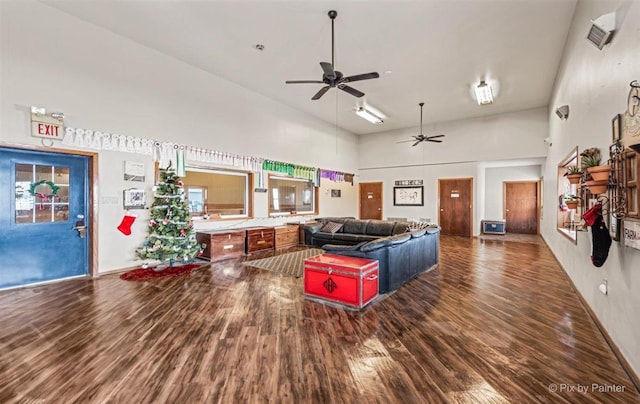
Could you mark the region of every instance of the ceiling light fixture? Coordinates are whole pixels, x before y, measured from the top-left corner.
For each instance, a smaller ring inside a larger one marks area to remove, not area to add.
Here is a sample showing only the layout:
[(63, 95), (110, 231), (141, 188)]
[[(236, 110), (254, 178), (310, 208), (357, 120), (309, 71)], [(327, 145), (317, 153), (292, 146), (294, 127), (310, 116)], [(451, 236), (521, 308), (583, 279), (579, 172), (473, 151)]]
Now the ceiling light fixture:
[(493, 103), (493, 94), (491, 85), (482, 80), (475, 88), (475, 93), (478, 105), (485, 105)]
[(367, 109), (363, 107), (360, 107), (355, 110), (356, 114), (370, 122), (374, 124), (381, 124), (384, 122), (382, 118)]

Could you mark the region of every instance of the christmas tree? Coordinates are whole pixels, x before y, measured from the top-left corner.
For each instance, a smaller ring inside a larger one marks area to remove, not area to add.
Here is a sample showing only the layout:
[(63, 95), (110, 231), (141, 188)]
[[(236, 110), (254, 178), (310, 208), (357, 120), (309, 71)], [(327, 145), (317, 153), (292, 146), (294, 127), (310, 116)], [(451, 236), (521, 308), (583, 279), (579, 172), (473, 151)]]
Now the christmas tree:
[(191, 216), (187, 204), (184, 199), (183, 183), (173, 170), (169, 168), (160, 170), (160, 181), (157, 185), (153, 202), (150, 208), (150, 218), (148, 226), (149, 235), (143, 244), (137, 251), (138, 257), (142, 259), (153, 259), (163, 261), (169, 261), (169, 267), (176, 261), (192, 261), (202, 250), (196, 239)]

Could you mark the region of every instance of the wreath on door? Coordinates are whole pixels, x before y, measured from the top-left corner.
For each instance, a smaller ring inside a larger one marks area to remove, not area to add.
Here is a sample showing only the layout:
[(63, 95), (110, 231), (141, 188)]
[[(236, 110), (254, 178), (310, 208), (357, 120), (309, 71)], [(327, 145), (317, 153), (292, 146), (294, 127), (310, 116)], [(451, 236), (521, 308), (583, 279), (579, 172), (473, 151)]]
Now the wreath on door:
[[(55, 184), (54, 182), (46, 180), (42, 180), (37, 182), (31, 183), (29, 190), (29, 194), (35, 197), (40, 198), (40, 210), (44, 209), (43, 203), (51, 201), (57, 194), (60, 187)], [(37, 187), (41, 185), (48, 185), (50, 189), (50, 193), (47, 194), (39, 192), (36, 192)]]

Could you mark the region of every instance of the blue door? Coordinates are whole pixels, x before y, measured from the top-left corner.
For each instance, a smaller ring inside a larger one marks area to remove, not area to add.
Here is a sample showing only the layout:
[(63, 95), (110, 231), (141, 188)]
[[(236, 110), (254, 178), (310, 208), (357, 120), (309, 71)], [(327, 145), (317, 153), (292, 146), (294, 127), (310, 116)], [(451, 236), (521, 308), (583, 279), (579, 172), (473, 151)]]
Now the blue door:
[(71, 155), (0, 148), (0, 288), (24, 285), (88, 274), (88, 252), (89, 228), (84, 235), (76, 228), (78, 224), (88, 224), (88, 157)]

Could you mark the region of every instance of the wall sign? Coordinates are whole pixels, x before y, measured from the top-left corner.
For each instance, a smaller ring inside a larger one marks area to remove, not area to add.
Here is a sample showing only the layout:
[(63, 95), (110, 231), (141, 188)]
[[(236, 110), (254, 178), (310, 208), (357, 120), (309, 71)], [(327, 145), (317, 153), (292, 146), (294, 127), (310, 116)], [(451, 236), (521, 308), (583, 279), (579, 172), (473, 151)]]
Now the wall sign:
[(31, 120), (32, 126), (31, 136), (36, 137), (57, 140), (63, 140), (65, 132), (64, 127), (64, 115), (61, 113), (48, 113), (47, 115), (45, 108), (31, 107)]
[(631, 248), (640, 249), (640, 222), (626, 219), (624, 221), (624, 245)]
[(423, 180), (396, 180), (395, 183), (396, 186), (416, 186), (423, 185)]

